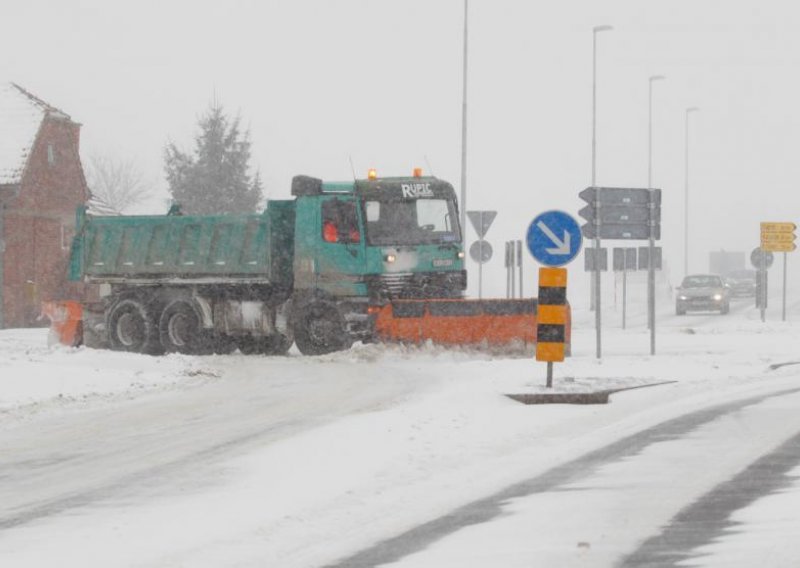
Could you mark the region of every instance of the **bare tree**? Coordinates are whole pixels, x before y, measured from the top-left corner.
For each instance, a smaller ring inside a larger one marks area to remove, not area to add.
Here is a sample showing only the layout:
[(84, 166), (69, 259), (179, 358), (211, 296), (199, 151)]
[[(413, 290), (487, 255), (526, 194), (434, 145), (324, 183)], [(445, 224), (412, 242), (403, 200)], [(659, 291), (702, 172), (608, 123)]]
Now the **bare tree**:
[(101, 214), (107, 214), (120, 215), (133, 206), (140, 203), (152, 196), (152, 190), (149, 184), (145, 182), (143, 174), (134, 162), (128, 160), (116, 159), (108, 156), (92, 155), (85, 169), (87, 181), (91, 194), (90, 209)]

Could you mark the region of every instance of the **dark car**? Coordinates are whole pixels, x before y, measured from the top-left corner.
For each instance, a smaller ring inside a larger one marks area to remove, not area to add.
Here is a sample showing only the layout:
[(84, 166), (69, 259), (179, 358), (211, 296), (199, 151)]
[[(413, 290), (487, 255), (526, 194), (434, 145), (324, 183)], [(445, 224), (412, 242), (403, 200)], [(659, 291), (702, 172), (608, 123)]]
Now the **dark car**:
[(731, 296), (736, 297), (754, 297), (756, 293), (756, 272), (753, 270), (740, 270), (729, 273), (724, 280), (730, 291)]
[(709, 274), (699, 274), (686, 276), (677, 291), (676, 310), (676, 315), (682, 315), (689, 311), (718, 311), (722, 314), (729, 313), (729, 290), (719, 275)]

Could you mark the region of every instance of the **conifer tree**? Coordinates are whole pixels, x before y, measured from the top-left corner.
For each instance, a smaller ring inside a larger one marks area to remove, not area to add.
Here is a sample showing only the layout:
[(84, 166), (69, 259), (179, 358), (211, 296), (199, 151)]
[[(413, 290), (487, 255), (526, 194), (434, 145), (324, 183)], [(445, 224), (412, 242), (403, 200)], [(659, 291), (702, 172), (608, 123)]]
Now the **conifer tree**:
[(260, 175), (257, 171), (252, 178), (249, 172), (250, 151), (251, 145), (248, 131), (241, 133), (239, 116), (232, 120), (226, 116), (221, 105), (213, 103), (199, 121), (199, 132), (195, 139), (195, 147), (192, 154), (183, 152), (172, 143), (168, 144), (165, 150), (165, 170), (170, 192), (174, 201), (180, 205), (182, 212), (192, 214), (243, 213), (256, 211), (262, 200), (263, 192)]

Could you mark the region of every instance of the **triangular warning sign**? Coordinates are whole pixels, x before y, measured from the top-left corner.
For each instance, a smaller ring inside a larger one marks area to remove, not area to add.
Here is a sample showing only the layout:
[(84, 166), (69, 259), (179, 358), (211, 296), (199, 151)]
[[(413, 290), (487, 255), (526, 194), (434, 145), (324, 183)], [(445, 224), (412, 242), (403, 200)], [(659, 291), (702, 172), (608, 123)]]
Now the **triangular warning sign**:
[(479, 238), (484, 237), (491, 225), (497, 214), (497, 211), (467, 211), (467, 214)]

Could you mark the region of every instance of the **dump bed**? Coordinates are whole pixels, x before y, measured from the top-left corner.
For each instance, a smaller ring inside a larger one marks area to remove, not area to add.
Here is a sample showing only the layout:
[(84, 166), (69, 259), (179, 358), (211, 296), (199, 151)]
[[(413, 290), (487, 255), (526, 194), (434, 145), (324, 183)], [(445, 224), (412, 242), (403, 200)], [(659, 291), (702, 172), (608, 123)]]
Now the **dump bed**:
[(255, 281), (291, 285), (294, 238), (294, 201), (270, 201), (263, 214), (226, 214), (210, 216), (159, 215), (147, 216), (92, 216), (79, 213), (79, 231), (73, 243), (70, 266), (70, 279), (103, 282), (134, 280), (194, 280), (206, 282)]

